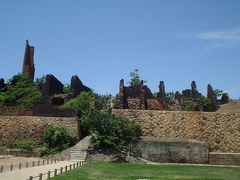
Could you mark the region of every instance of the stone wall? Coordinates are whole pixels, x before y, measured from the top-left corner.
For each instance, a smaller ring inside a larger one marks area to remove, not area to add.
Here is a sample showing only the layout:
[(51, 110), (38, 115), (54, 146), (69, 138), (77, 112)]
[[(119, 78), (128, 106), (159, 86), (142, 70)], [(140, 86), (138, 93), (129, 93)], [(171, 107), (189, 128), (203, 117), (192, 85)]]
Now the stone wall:
[(10, 141), (13, 141), (25, 139), (30, 139), (28, 138), (34, 139), (40, 142), (42, 142), (42, 136), (45, 130), (51, 125), (58, 125), (67, 127), (73, 134), (79, 138), (80, 138), (80, 134), (78, 126), (78, 123), (75, 118), (57, 117), (49, 117), (27, 116), (0, 116), (0, 145), (3, 145)]
[(113, 113), (120, 116), (128, 118), (136, 122), (141, 125), (142, 131), (144, 136), (148, 136), (170, 138), (187, 138), (194, 139), (207, 142), (209, 146), (209, 150), (212, 152), (233, 152), (240, 153), (240, 113), (227, 113), (205, 112), (196, 112), (174, 111), (164, 111), (146, 110), (114, 109)]
[(140, 157), (145, 159), (149, 161), (157, 162), (174, 163), (196, 163), (207, 164), (209, 160), (208, 155), (208, 147), (207, 143), (195, 140), (190, 139), (176, 138), (166, 138), (146, 137), (142, 137), (141, 141), (137, 141), (131, 144), (130, 147), (130, 151), (134, 153), (134, 157)]

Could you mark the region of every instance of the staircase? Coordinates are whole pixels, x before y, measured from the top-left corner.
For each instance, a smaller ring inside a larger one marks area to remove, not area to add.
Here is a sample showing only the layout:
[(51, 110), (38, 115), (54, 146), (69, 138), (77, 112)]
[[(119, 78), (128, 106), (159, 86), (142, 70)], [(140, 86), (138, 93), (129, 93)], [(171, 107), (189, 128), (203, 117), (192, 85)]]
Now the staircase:
[(86, 137), (76, 144), (71, 151), (70, 155), (70, 159), (68, 160), (73, 161), (85, 161), (87, 156), (87, 150), (90, 144), (90, 142), (91, 136), (86, 136)]

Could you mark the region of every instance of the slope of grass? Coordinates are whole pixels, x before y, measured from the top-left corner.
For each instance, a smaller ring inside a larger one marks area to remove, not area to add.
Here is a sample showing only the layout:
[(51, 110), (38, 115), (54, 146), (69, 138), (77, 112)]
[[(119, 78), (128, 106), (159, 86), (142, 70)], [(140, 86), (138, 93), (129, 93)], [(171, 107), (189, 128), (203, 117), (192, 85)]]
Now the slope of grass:
[(167, 180), (201, 180), (240, 180), (240, 167), (224, 167), (202, 166), (195, 166), (161, 165), (153, 165), (139, 164), (117, 163), (112, 163), (94, 162), (89, 164), (88, 164), (81, 167), (52, 178), (54, 180)]

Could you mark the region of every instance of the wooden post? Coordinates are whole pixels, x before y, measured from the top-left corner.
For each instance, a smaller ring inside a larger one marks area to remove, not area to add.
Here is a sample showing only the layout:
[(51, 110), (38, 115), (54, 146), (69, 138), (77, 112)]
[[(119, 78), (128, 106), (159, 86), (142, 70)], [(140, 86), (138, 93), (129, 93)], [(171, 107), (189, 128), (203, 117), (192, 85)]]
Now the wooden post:
[(31, 176), (30, 175), (29, 180), (33, 180), (33, 176)]
[(4, 166), (1, 166), (0, 173), (3, 173)]
[(45, 165), (45, 160), (43, 160), (43, 165)]
[(70, 165), (70, 171), (72, 169), (72, 165)]
[(38, 161), (38, 166), (40, 166), (40, 161)]
[(63, 172), (63, 167), (61, 167), (60, 170), (60, 174), (64, 173)]
[(51, 158), (51, 163), (52, 165), (53, 161)]
[(19, 169), (21, 169), (21, 163), (19, 163)]
[(67, 166), (65, 166), (65, 172), (67, 172)]
[(47, 179), (51, 178), (50, 177), (51, 171), (48, 171), (48, 178)]
[(42, 180), (42, 173), (40, 173), (39, 176), (39, 180)]
[(26, 168), (28, 168), (28, 162), (26, 162)]
[(35, 162), (33, 160), (32, 165), (33, 168), (35, 166)]
[(57, 176), (57, 169), (55, 169), (54, 172), (54, 176)]
[(11, 172), (13, 169), (13, 164), (11, 164), (10, 169)]
[(56, 164), (56, 160), (55, 158), (55, 162)]

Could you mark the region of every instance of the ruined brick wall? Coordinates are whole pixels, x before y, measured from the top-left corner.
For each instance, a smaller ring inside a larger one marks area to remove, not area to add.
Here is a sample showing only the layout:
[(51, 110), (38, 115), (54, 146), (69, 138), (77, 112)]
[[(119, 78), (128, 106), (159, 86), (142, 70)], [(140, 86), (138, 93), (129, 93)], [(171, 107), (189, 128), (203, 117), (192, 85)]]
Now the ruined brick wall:
[(57, 117), (49, 117), (27, 116), (0, 116), (0, 145), (3, 145), (10, 141), (15, 141), (25, 139), (34, 139), (40, 142), (42, 142), (42, 136), (45, 130), (51, 125), (58, 125), (67, 127), (73, 134), (79, 138), (80, 136), (80, 132), (78, 127), (78, 123), (75, 118)]
[(142, 130), (144, 136), (149, 136), (171, 138), (177, 137), (184, 138), (189, 138), (207, 142), (209, 146), (210, 151), (215, 152), (240, 152), (240, 113), (227, 113), (205, 112), (197, 112), (175, 111), (164, 111), (146, 110), (114, 109), (113, 113), (120, 116), (128, 118), (136, 122), (141, 125)]
[(55, 117), (73, 117), (77, 116), (77, 111), (76, 113), (73, 109), (65, 108), (58, 108), (51, 106), (38, 106), (31, 108), (27, 109), (15, 106), (3, 106), (1, 107), (0, 108), (0, 116), (36, 116)]

